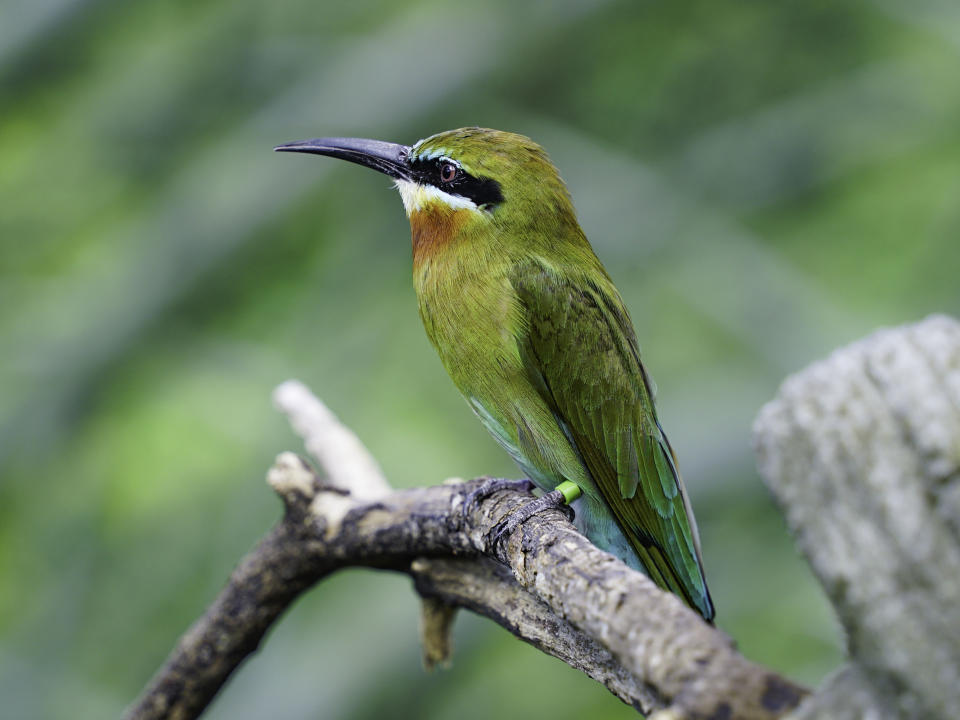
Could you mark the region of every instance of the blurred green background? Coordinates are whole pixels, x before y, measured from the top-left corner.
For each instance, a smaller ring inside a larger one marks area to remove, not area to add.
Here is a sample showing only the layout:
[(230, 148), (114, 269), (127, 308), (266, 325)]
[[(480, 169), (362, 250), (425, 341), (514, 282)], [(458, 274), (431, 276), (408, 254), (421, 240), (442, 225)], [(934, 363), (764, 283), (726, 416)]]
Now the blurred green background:
[[(952, 0), (447, 3), (409, 2), (3, 0), (0, 13), (0, 712), (3, 719), (117, 717), (219, 588), (234, 564), (275, 521), (281, 507), (262, 479), (277, 452), (300, 445), (270, 404), (271, 388), (291, 376), (305, 381), (362, 437), (396, 486), (436, 483), (449, 476), (518, 475), (457, 395), (422, 332), (410, 283), (409, 231), (399, 199), (381, 175), (333, 160), (273, 154), (273, 144), (322, 135), (357, 135), (408, 143), (443, 129), (476, 124), (523, 132), (544, 143), (569, 184), (584, 227), (628, 302), (697, 513), (719, 621), (750, 657), (812, 684), (840, 662), (842, 641), (826, 604), (755, 472), (750, 446), (752, 417), (788, 373), (877, 327), (960, 310), (960, 5)], [(635, 716), (602, 688), (475, 616), (458, 620), (454, 668), (427, 676), (420, 667), (415, 596), (403, 577), (357, 570), (335, 577), (302, 598), (211, 707), (209, 718), (621, 718)]]

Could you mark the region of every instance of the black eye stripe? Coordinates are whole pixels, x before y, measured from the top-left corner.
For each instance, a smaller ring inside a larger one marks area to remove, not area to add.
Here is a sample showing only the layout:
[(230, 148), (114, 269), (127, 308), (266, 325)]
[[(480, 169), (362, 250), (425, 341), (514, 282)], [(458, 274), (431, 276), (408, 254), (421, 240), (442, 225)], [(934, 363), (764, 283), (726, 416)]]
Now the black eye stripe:
[(411, 177), (416, 181), (425, 184), (429, 184), (445, 192), (469, 199), (479, 207), (487, 206), (489, 208), (497, 205), (503, 201), (503, 194), (499, 183), (491, 178), (480, 178), (472, 176), (459, 167), (452, 182), (444, 182), (442, 178), (442, 170), (444, 165), (453, 162), (445, 158), (429, 159), (417, 159), (410, 162)]

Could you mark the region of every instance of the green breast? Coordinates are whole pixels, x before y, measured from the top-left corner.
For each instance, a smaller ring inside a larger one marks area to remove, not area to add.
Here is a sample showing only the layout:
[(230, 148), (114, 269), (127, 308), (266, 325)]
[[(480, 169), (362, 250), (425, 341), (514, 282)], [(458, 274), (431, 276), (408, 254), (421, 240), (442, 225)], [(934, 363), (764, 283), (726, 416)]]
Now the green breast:
[(414, 279), (421, 317), (428, 336), (455, 384), (489, 432), (538, 486), (549, 490), (566, 478), (587, 486), (582, 466), (550, 409), (529, 380), (518, 346), (518, 334), (523, 332), (527, 321), (508, 275), (510, 267), (506, 265), (471, 266), (459, 258), (444, 262), (444, 258), (435, 258), (415, 268)]

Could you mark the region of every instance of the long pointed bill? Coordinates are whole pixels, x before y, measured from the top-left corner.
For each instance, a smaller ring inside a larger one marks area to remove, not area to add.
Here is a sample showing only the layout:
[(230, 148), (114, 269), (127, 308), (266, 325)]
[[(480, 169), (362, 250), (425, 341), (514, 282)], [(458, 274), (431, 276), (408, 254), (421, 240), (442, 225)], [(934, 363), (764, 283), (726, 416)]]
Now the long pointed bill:
[(396, 179), (410, 179), (410, 170), (407, 161), (409, 147), (404, 145), (360, 138), (321, 138), (289, 143), (277, 146), (273, 150), (283, 152), (296, 152), (323, 155), (342, 159), (374, 169)]

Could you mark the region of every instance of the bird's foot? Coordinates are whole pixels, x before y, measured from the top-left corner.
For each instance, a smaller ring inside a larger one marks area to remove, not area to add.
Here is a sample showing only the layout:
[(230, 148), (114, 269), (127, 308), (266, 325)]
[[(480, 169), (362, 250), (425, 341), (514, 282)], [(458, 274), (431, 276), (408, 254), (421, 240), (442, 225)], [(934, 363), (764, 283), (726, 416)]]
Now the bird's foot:
[(549, 509), (558, 509), (564, 512), (568, 519), (572, 522), (574, 518), (574, 512), (568, 503), (568, 498), (561, 490), (555, 489), (534, 500), (527, 503), (492, 528), (489, 534), (492, 545), (496, 545), (503, 540), (508, 539), (517, 528), (533, 516)]
[(534, 488), (533, 484), (529, 479), (515, 480), (500, 478), (485, 477), (482, 484), (475, 490), (469, 493), (464, 500), (462, 511), (462, 516), (465, 518), (478, 503), (495, 492), (506, 489), (512, 489), (521, 492), (531, 492)]

